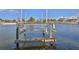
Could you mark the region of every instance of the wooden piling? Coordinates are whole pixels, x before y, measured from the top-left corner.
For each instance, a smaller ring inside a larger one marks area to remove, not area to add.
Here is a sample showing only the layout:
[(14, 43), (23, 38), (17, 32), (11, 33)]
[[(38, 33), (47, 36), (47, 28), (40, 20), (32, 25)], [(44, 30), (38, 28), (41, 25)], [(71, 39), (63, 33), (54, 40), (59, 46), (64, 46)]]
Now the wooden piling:
[[(18, 23), (16, 23), (16, 40), (18, 41), (19, 39), (19, 33), (18, 35), (19, 31)], [(20, 42), (16, 42), (16, 49), (19, 49), (19, 43)]]

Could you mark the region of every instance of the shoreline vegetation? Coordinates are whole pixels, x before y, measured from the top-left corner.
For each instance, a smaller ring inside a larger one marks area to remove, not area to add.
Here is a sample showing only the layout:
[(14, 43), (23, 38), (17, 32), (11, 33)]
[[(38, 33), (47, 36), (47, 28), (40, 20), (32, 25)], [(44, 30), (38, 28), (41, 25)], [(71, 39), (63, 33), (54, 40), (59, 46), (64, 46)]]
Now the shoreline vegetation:
[[(73, 24), (71, 25), (79, 24), (79, 23), (69, 22), (53, 22), (51, 23), (62, 24)], [(0, 25), (16, 25), (16, 21), (15, 23), (8, 23), (4, 22), (6, 23), (0, 23)], [(50, 24), (48, 23), (25, 23), (28, 24)]]
[[(79, 19), (69, 19), (65, 20), (64, 18), (55, 19), (51, 18), (52, 19), (47, 19), (47, 21), (46, 23), (46, 19), (36, 19), (32, 17), (31, 16), (28, 20), (22, 19), (22, 23), (23, 22), (26, 24), (47, 24), (52, 23), (65, 24), (79, 24)], [(0, 25), (16, 25), (17, 20), (19, 21), (21, 21), (17, 19), (9, 20), (5, 19), (5, 20), (0, 18)]]

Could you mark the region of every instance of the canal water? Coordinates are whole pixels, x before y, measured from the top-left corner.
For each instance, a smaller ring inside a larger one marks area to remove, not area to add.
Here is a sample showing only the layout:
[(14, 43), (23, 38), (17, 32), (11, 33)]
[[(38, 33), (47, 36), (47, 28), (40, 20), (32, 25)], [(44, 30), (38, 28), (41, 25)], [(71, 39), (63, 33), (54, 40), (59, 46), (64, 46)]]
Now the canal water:
[[(65, 24), (56, 24), (56, 31), (57, 32), (53, 33), (56, 39), (56, 50), (70, 50), (79, 49), (79, 25), (75, 25)], [(0, 50), (13, 50), (16, 46), (14, 41), (16, 40), (16, 26), (14, 25), (0, 25)], [(26, 38), (31, 39), (32, 38), (43, 37), (42, 32), (38, 32), (39, 31), (37, 30), (42, 31), (40, 30), (47, 27), (44, 25), (38, 25), (30, 26), (32, 25), (28, 26), (30, 25), (26, 25)], [(45, 37), (49, 37), (48, 33), (46, 33)], [(20, 35), (20, 38), (23, 38), (23, 36), (21, 37)], [(37, 32), (33, 32), (36, 31), (37, 31)]]

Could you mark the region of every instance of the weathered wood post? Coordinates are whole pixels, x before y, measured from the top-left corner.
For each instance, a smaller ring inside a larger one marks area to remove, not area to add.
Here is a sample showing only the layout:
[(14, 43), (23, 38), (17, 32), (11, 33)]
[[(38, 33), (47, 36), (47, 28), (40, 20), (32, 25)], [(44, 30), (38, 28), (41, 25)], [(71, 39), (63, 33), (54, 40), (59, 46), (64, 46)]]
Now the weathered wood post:
[[(52, 35), (52, 24), (49, 24), (49, 28), (50, 26), (49, 31), (49, 36), (50, 34), (49, 38), (52, 39), (53, 38)], [(53, 46), (53, 42), (50, 42), (50, 46)]]
[(50, 46), (54, 46), (55, 45), (55, 36), (54, 38), (53, 34), (55, 30), (55, 24), (53, 23), (54, 24), (49, 24), (50, 30), (50, 34), (49, 32), (50, 36), (49, 35), (50, 39), (53, 39), (54, 41), (54, 42), (50, 42)]
[(52, 25), (51, 24), (49, 25), (50, 29), (50, 34), (49, 32), (50, 36), (48, 37), (52, 38)]
[(19, 49), (19, 41), (18, 43), (19, 37), (19, 26), (17, 21), (16, 26), (16, 48)]

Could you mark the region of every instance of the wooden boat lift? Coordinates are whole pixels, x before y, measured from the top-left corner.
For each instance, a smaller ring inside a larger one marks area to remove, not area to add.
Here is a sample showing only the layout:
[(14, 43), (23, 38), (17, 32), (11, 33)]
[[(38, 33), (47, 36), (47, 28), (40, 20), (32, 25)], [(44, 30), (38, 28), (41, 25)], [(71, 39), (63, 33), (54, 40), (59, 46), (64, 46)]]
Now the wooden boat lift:
[[(54, 45), (56, 40), (55, 37), (52, 37), (52, 24), (48, 24), (50, 28), (49, 29), (50, 34), (48, 35), (50, 35), (49, 38), (44, 38), (46, 37), (40, 38), (33, 38), (30, 40), (26, 38), (27, 39), (20, 39), (19, 36), (21, 32), (25, 32), (24, 26), (25, 22), (21, 20), (21, 22), (18, 22), (17, 20), (16, 25), (16, 40), (15, 41), (16, 45), (16, 49), (22, 49), (26, 48), (26, 49), (30, 47), (38, 47), (42, 46), (40, 47), (44, 46), (45, 49), (45, 46), (53, 46)], [(21, 30), (23, 27), (23, 31), (20, 32), (19, 29), (20, 31), (19, 24), (23, 26), (22, 28), (21, 26)]]
[[(18, 32), (19, 34), (19, 29), (16, 29), (16, 41), (15, 39), (16, 47), (17, 49), (21, 49), (26, 48), (26, 50), (29, 46), (30, 47), (43, 46), (51, 46), (52, 45), (53, 46), (54, 45), (56, 41), (55, 37), (52, 37), (52, 33), (50, 29), (50, 35), (49, 33), (50, 37), (48, 38), (44, 38), (46, 37), (41, 38), (37, 38), (27, 39), (28, 38), (24, 39), (20, 39), (19, 36)], [(17, 28), (19, 28), (18, 26)]]

